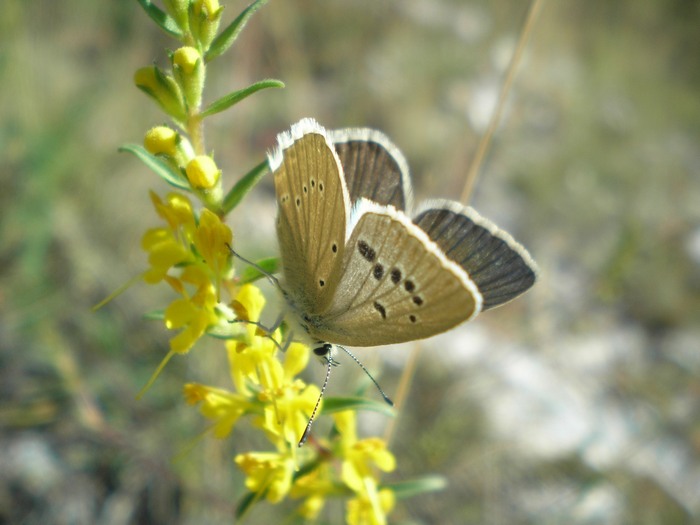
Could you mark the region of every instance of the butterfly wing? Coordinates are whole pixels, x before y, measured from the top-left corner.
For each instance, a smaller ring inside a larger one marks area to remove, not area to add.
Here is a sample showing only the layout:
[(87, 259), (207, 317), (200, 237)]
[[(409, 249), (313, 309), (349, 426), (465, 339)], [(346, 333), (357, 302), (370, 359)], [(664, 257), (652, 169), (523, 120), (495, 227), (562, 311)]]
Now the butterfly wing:
[(407, 162), (398, 148), (381, 132), (367, 128), (350, 128), (328, 131), (343, 168), (351, 203), (354, 206), (362, 197), (383, 205), (391, 205), (400, 210), (407, 210), (411, 208), (412, 192)]
[(415, 217), (414, 222), (438, 245), (448, 258), (461, 266), (477, 286), (483, 298), (483, 310), (489, 309), (509, 301), (523, 293), (533, 285), (536, 279), (537, 267), (527, 251), (508, 234), (486, 219), (482, 217), (473, 209), (451, 201), (433, 201), (425, 203)]
[(304, 119), (293, 126), (290, 131), (278, 135), (278, 147), (269, 156), (269, 165), (273, 173), (278, 206), (277, 229), (287, 299), (295, 310), (310, 315), (325, 308), (332, 298), (343, 258), (349, 199), (342, 175), (342, 166), (324, 129), (311, 119)]
[(309, 329), (312, 336), (333, 343), (357, 346), (371, 346), (403, 342), (428, 337), (447, 330), (475, 316), (481, 309), (481, 297), (477, 288), (460, 266), (447, 259), (435, 243), (402, 212), (393, 208), (362, 200), (359, 209), (360, 217), (346, 245), (342, 274), (333, 301)]

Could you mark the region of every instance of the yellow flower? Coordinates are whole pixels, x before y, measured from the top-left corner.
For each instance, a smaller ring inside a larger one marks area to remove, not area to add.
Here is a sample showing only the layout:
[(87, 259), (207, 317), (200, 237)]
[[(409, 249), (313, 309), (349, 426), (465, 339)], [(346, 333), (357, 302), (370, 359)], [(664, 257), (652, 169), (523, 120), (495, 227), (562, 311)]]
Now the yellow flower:
[(382, 439), (374, 437), (358, 440), (356, 432), (356, 413), (351, 411), (344, 411), (334, 414), (335, 424), (341, 437), (337, 454), (343, 458), (341, 470), (341, 479), (349, 488), (357, 494), (356, 499), (348, 503), (348, 523), (357, 524), (384, 524), (386, 520), (386, 513), (393, 505), (393, 501), (386, 493), (383, 497), (384, 505), (378, 489), (378, 476), (375, 468), (387, 472), (395, 469), (395, 458), (386, 448), (386, 444)]
[(352, 411), (343, 411), (334, 414), (335, 425), (341, 435), (340, 452), (345, 459), (343, 466), (343, 481), (353, 490), (360, 492), (365, 478), (374, 478), (373, 465), (381, 470), (387, 472), (394, 470), (395, 466), (395, 458), (386, 448), (386, 444), (382, 439), (374, 437), (358, 440), (356, 433), (356, 413)]
[(348, 501), (346, 507), (346, 522), (350, 525), (386, 525), (386, 516), (393, 508), (395, 504), (395, 498), (393, 492), (389, 489), (384, 489), (378, 492), (377, 498), (371, 499), (361, 496)]
[(219, 316), (216, 310), (217, 300), (216, 290), (212, 283), (199, 288), (192, 297), (183, 297), (172, 302), (165, 310), (165, 324), (168, 329), (174, 329), (183, 328), (181, 332), (170, 340), (170, 347), (173, 352), (182, 353), (189, 351), (197, 340), (203, 335), (210, 326), (217, 324)]
[(154, 284), (159, 282), (165, 278), (169, 270), (177, 265), (188, 261), (191, 254), (182, 244), (177, 241), (173, 232), (164, 228), (155, 228), (147, 231), (142, 238), (142, 248), (148, 252), (148, 257), (149, 269), (144, 273), (143, 277), (146, 282), (150, 284)]
[(292, 456), (285, 452), (280, 453), (270, 452), (251, 452), (236, 456), (235, 463), (247, 475), (245, 483), (246, 488), (252, 492), (264, 493), (267, 500), (272, 503), (278, 503), (287, 495), (291, 487), (296, 465)]
[(232, 233), (229, 227), (221, 222), (220, 218), (208, 209), (205, 209), (200, 213), (199, 222), (193, 238), (194, 245), (197, 251), (211, 271), (212, 275), (219, 279), (227, 276), (231, 267), (231, 253), (227, 246), (231, 244), (232, 240)]
[[(283, 443), (295, 450), (302, 435), (319, 394), (318, 388), (312, 385), (308, 385), (294, 377), (309, 363), (309, 348), (299, 343), (292, 343), (285, 353), (284, 363), (281, 363), (277, 355), (278, 346), (270, 339), (278, 337), (278, 333), (270, 334), (262, 334), (257, 326), (246, 322), (246, 341), (230, 340), (227, 343), (231, 375), (238, 391), (250, 395), (257, 394), (259, 400), (265, 404), (263, 415), (256, 423), (268, 433), (269, 438), (276, 443)], [(242, 286), (236, 297), (234, 309), (245, 321), (258, 321), (265, 304), (265, 298), (257, 287), (248, 284)]]
[(200, 410), (203, 416), (214, 421), (213, 434), (218, 438), (223, 438), (229, 435), (233, 427), (240, 417), (251, 410), (252, 405), (246, 397), (226, 390), (193, 383), (185, 384), (183, 391), (186, 401), (192, 405), (201, 403)]
[(327, 495), (340, 492), (334, 480), (334, 471), (330, 462), (326, 461), (319, 461), (315, 468), (296, 479), (290, 491), (290, 497), (295, 498), (306, 498), (297, 511), (301, 516), (309, 520), (315, 520), (325, 505)]
[(165, 280), (180, 297), (172, 302), (165, 310), (165, 324), (168, 329), (181, 329), (180, 333), (169, 341), (171, 350), (178, 353), (187, 352), (206, 331), (214, 325), (229, 325), (221, 312), (223, 305), (219, 305), (219, 287), (222, 279), (229, 277), (230, 269), (230, 252), (226, 245), (232, 241), (231, 230), (214, 214), (205, 208), (196, 218), (191, 202), (186, 197), (177, 193), (170, 193), (164, 201), (151, 191), (151, 198), (158, 215), (167, 222), (167, 226), (148, 230), (142, 238), (142, 246), (148, 253), (149, 269), (142, 275), (145, 281), (152, 284)]

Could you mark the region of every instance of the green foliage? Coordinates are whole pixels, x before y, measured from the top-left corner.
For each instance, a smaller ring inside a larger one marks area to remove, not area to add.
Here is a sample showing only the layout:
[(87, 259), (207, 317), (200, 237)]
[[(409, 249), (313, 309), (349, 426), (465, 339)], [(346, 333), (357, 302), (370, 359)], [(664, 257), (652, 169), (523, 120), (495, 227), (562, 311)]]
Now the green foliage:
[(208, 62), (219, 56), (227, 50), (235, 41), (253, 14), (260, 8), (268, 2), (268, 0), (257, 0), (249, 6), (221, 32), (212, 42), (205, 54), (205, 60)]
[(184, 34), (174, 19), (154, 4), (149, 0), (137, 0), (148, 15), (161, 29), (170, 35), (178, 39), (183, 39)]
[(120, 147), (119, 151), (131, 153), (144, 163), (150, 169), (157, 175), (169, 184), (179, 189), (190, 191), (191, 189), (190, 184), (186, 177), (174, 167), (166, 160), (149, 152), (142, 146), (135, 144), (127, 144)]
[(269, 88), (284, 88), (284, 83), (278, 80), (271, 79), (267, 79), (255, 83), (245, 88), (230, 93), (209, 104), (201, 113), (202, 117), (210, 116), (225, 110), (258, 91)]
[(222, 209), (225, 214), (232, 211), (242, 200), (245, 196), (261, 179), (268, 171), (268, 166), (267, 161), (263, 161), (255, 167), (240, 179), (236, 183), (227, 194), (224, 198)]

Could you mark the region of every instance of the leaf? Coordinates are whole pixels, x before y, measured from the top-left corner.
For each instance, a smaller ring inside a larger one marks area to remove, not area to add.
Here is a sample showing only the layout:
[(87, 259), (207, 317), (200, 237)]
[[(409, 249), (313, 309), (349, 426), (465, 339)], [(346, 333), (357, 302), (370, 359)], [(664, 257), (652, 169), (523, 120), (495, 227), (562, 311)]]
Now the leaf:
[(240, 284), (247, 284), (265, 277), (267, 276), (259, 270), (261, 269), (269, 274), (273, 274), (277, 272), (279, 265), (279, 258), (275, 257), (272, 257), (256, 261), (255, 263), (259, 268), (251, 266), (246, 267), (240, 275)]
[(159, 310), (153, 310), (144, 314), (144, 319), (151, 320), (164, 320), (165, 318), (165, 311), (161, 309), (157, 309)]
[(205, 54), (205, 60), (208, 62), (225, 52), (233, 43), (251, 16), (261, 7), (266, 4), (268, 0), (257, 0), (240, 13), (238, 17), (229, 24), (212, 42)]
[(264, 496), (266, 491), (262, 490), (264, 491), (258, 492), (248, 492), (241, 497), (235, 510), (235, 516), (236, 520), (241, 520), (254, 504)]
[(268, 166), (267, 161), (263, 161), (255, 167), (240, 179), (236, 183), (227, 194), (224, 199), (222, 207), (223, 214), (227, 214), (239, 204), (244, 197), (259, 181), (268, 171)]
[(166, 13), (149, 0), (137, 0), (152, 20), (166, 32), (174, 37), (181, 40), (184, 36), (176, 21)]
[(285, 87), (284, 83), (275, 79), (267, 79), (255, 83), (243, 89), (230, 93), (211, 103), (206, 109), (202, 111), (202, 116), (205, 117), (221, 112), (237, 103), (256, 92), (268, 88), (281, 88)]
[(175, 187), (186, 190), (191, 190), (189, 183), (185, 178), (163, 159), (150, 153), (142, 146), (135, 144), (128, 144), (119, 148), (119, 151), (128, 152), (133, 154), (164, 180)]
[(389, 416), (395, 416), (395, 412), (393, 408), (383, 401), (374, 400), (357, 397), (325, 397), (323, 402), (322, 413), (325, 415), (346, 410), (369, 410), (382, 413)]
[(433, 475), (411, 480), (392, 483), (383, 483), (380, 487), (391, 489), (398, 498), (403, 499), (428, 492), (434, 492), (442, 490), (447, 486), (447, 482), (445, 478), (441, 476), (437, 476)]

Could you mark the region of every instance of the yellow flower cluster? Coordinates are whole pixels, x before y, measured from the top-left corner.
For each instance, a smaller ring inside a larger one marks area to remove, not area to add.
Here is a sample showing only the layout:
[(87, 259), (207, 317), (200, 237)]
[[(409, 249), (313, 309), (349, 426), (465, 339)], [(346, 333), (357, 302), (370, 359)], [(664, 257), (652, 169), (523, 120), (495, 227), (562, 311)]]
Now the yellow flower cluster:
[(164, 201), (151, 191), (151, 199), (159, 216), (166, 222), (165, 226), (147, 230), (142, 239), (142, 248), (148, 252), (149, 269), (144, 273), (144, 280), (152, 285), (165, 280), (180, 297), (172, 302), (165, 310), (165, 324), (170, 329), (182, 329), (179, 333), (170, 340), (171, 351), (179, 353), (187, 352), (208, 329), (218, 324), (226, 324), (230, 318), (227, 308), (219, 302), (221, 281), (229, 278), (231, 271), (231, 254), (227, 247), (232, 241), (232, 231), (211, 210), (203, 209), (197, 217), (187, 196), (171, 192)]
[(152, 2), (140, 2), (153, 21), (181, 43), (170, 55), (170, 69), (162, 69), (153, 65), (142, 67), (134, 74), (135, 85), (153, 99), (170, 119), (170, 124), (155, 126), (145, 134), (143, 146), (127, 145), (123, 149), (134, 154), (177, 191), (161, 197), (151, 191), (151, 200), (162, 223), (144, 233), (141, 244), (148, 256), (148, 267), (142, 278), (149, 284), (167, 283), (177, 296), (162, 310), (165, 327), (177, 332), (170, 340), (170, 350), (142, 391), (148, 389), (173, 354), (191, 351), (199, 339), (208, 334), (224, 339), (232, 386), (228, 389), (195, 383), (184, 385), (184, 397), (189, 405), (198, 405), (202, 415), (212, 422), (211, 433), (220, 440), (229, 436), (241, 418), (247, 418), (267, 438), (267, 447), (237, 454), (233, 462), (246, 475), (245, 486), (254, 496), (244, 500), (242, 512), (259, 499), (275, 503), (291, 498), (299, 501), (298, 514), (307, 519), (317, 519), (330, 498), (346, 500), (346, 522), (352, 525), (383, 525), (394, 504), (394, 491), (380, 485), (379, 474), (395, 469), (395, 459), (380, 438), (357, 439), (355, 412), (347, 408), (334, 414), (330, 400), (324, 413), (333, 413), (334, 431), (325, 439), (311, 439), (305, 447), (298, 446), (319, 397), (319, 388), (305, 383), (298, 375), (307, 366), (311, 353), (308, 347), (292, 342), (283, 350), (281, 329), (265, 330), (260, 322), (266, 299), (257, 287), (234, 280), (231, 257), (232, 233), (224, 220), (265, 172), (266, 164), (260, 163), (224, 192), (225, 176), (206, 147), (204, 119), (223, 111), (261, 89), (285, 85), (271, 78), (232, 92), (203, 105), (207, 71), (212, 61), (223, 54), (233, 43), (246, 22), (268, 0), (255, 0), (219, 32), (223, 9), (218, 0), (162, 0), (163, 9)]
[[(213, 421), (212, 433), (219, 438), (228, 436), (237, 421), (244, 415), (253, 415), (253, 424), (261, 429), (274, 447), (274, 451), (254, 451), (237, 455), (234, 462), (246, 475), (246, 489), (275, 504), (287, 497), (304, 500), (298, 511), (304, 518), (313, 519), (320, 513), (328, 496), (350, 496), (347, 505), (348, 524), (386, 524), (386, 514), (393, 508), (394, 498), (391, 490), (378, 488), (378, 471), (392, 471), (396, 461), (380, 438), (357, 440), (355, 411), (342, 411), (334, 414), (336, 433), (330, 441), (320, 440), (299, 450), (298, 445), (319, 394), (317, 386), (306, 384), (296, 376), (309, 363), (310, 351), (306, 345), (292, 343), (285, 352), (283, 362), (279, 358), (277, 340), (281, 334), (261, 334), (256, 324), (247, 324), (242, 337), (226, 341), (231, 378), (236, 391), (229, 391), (198, 384), (187, 384), (183, 390), (188, 403), (200, 405), (201, 414)], [(257, 287), (244, 284), (236, 296), (234, 309), (247, 320), (258, 321), (266, 300)]]

